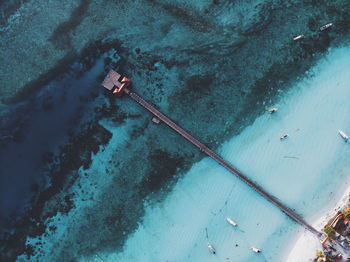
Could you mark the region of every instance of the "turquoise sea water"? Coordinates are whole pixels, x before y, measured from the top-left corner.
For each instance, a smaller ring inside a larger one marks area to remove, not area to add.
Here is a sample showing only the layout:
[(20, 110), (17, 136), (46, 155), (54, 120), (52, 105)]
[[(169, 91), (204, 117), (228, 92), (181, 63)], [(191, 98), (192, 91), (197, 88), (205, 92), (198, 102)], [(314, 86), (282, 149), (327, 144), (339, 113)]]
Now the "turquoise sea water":
[[(304, 231), (272, 205), (211, 160), (206, 158), (190, 144), (164, 125), (152, 125), (150, 115), (127, 97), (117, 99), (103, 90), (100, 83), (108, 69), (116, 69), (132, 79), (133, 89), (187, 130), (312, 223), (319, 215), (336, 201), (347, 184), (349, 150), (337, 134), (339, 128), (350, 134), (348, 118), (349, 52), (347, 45), (350, 6), (347, 1), (278, 1), (274, 0), (234, 1), (84, 1), (15, 1), (0, 3), (1, 80), (0, 103), (0, 261), (278, 261), (283, 261), (298, 234)], [(206, 245), (209, 240), (218, 251), (216, 257), (209, 254)], [(224, 219), (229, 215), (240, 225), (233, 229)], [(335, 23), (331, 29), (321, 32), (318, 27), (329, 22)], [(257, 255), (248, 250), (252, 246), (261, 247), (264, 253)], [(280, 107), (277, 114), (269, 115), (265, 111), (272, 106)], [(292, 41), (293, 37), (303, 33), (306, 37), (299, 41)], [(291, 136), (282, 143), (278, 137), (286, 133)]]
[[(337, 133), (338, 128), (349, 130), (350, 107), (347, 101), (350, 94), (350, 76), (347, 71), (350, 65), (350, 48), (341, 48), (333, 51), (308, 73), (308, 77), (297, 82), (293, 88), (276, 104), (280, 109), (275, 115), (265, 114), (258, 118), (238, 136), (229, 140), (220, 147), (219, 151), (223, 156), (246, 174), (303, 216), (312, 224), (315, 218), (336, 202), (349, 182), (349, 163), (350, 149)], [(129, 238), (122, 253), (100, 255), (108, 261), (284, 261), (298, 233), (305, 230), (288, 218), (275, 207), (210, 159), (205, 159), (192, 167), (176, 185), (165, 201), (155, 205), (146, 205), (146, 215), (136, 232)], [(225, 221), (225, 217), (231, 217), (240, 225), (235, 229)], [(208, 241), (214, 245), (217, 251), (217, 255), (210, 254), (206, 247)], [(262, 254), (255, 254), (249, 250), (250, 246), (257, 246), (263, 250)], [(279, 141), (279, 135), (287, 133), (291, 136), (285, 141)], [(309, 255), (315, 253), (305, 248), (305, 262), (310, 259)], [(209, 239), (205, 238), (207, 228)]]
[[(218, 152), (225, 158), (284, 202), (311, 223), (323, 212), (336, 202), (349, 182), (348, 175), (350, 168), (346, 160), (349, 156), (350, 149), (337, 133), (338, 129), (349, 130), (350, 126), (348, 119), (350, 108), (347, 102), (350, 79), (346, 69), (349, 65), (350, 49), (346, 47), (333, 50), (313, 68), (308, 73), (306, 77), (296, 82), (291, 90), (275, 104), (280, 109), (274, 116), (266, 113), (257, 118), (252, 125), (246, 127), (241, 134), (230, 139), (219, 147)], [(282, 213), (278, 209), (210, 159), (205, 158), (193, 166), (174, 186), (165, 199), (158, 202), (144, 201), (145, 217), (130, 216), (139, 224), (137, 230), (128, 237), (122, 250), (114, 252), (110, 250), (79, 256), (79, 261), (182, 261), (284, 261), (298, 234), (305, 231)], [(118, 155), (128, 140), (129, 121), (117, 128), (106, 122), (101, 122), (105, 127), (113, 132), (113, 138), (100, 152), (94, 155), (91, 167), (85, 171), (81, 169), (77, 183), (71, 190), (77, 194), (73, 198), (76, 208), (67, 215), (57, 215), (51, 218), (49, 224), (58, 228), (55, 232), (39, 238), (28, 238), (26, 243), (35, 246), (39, 240), (44, 250), (40, 255), (47, 259), (57, 256), (61, 251), (53, 248), (63, 241), (68, 243), (71, 236), (84, 229), (80, 225), (82, 219), (86, 219), (85, 211), (91, 209), (96, 201), (113, 201), (118, 194), (101, 197), (101, 192), (117, 181), (113, 177), (105, 176), (102, 180), (100, 175), (105, 173), (105, 166)], [(225, 221), (225, 217), (231, 217), (240, 225), (235, 229)], [(206, 246), (208, 241), (213, 244), (217, 251), (217, 255), (211, 255)], [(260, 255), (250, 251), (250, 246), (256, 246), (264, 250)], [(287, 132), (290, 136), (287, 140), (281, 142), (278, 136)], [(87, 195), (84, 188), (95, 188)], [(314, 252), (306, 249), (307, 256)], [(87, 237), (99, 237), (95, 233)]]

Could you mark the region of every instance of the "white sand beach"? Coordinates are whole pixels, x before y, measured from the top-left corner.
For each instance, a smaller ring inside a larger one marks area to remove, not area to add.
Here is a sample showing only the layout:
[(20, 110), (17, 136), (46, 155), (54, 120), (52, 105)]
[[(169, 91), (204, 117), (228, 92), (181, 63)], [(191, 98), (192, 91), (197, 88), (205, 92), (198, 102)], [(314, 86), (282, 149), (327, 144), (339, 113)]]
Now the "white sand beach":
[[(294, 246), (291, 250), (287, 258), (286, 262), (308, 261), (312, 261), (315, 256), (316, 250), (323, 250), (320, 241), (313, 235), (309, 231), (305, 230), (304, 232), (300, 233), (296, 242)], [(321, 231), (330, 219), (340, 210), (349, 205), (350, 185), (345, 191), (343, 195), (338, 202), (334, 205), (330, 206), (330, 208), (325, 214), (320, 217), (312, 224), (317, 230)]]

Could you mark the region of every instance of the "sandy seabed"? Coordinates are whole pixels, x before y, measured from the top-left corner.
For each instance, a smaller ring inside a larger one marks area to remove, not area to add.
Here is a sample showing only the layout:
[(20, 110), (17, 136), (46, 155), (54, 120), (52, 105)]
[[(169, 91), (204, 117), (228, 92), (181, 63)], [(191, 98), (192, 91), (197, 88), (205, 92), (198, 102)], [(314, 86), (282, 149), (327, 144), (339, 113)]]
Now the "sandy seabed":
[[(350, 127), (349, 117), (350, 108), (348, 104), (350, 76), (347, 71), (350, 66), (350, 48), (341, 48), (333, 50), (300, 80), (295, 85), (276, 105), (280, 111), (272, 115), (265, 113), (259, 117), (239, 135), (222, 144), (218, 151), (224, 158), (299, 213), (308, 221), (315, 221), (315, 217), (337, 202), (349, 181), (347, 177), (349, 165), (347, 160), (350, 154), (350, 150), (337, 133), (339, 128), (349, 133)], [(307, 261), (314, 255), (314, 241), (306, 239), (307, 246), (300, 239), (293, 249), (293, 244), (298, 236), (303, 235), (310, 237), (302, 228), (287, 217), (275, 207), (211, 159), (205, 158), (193, 166), (174, 187), (165, 200), (156, 204), (145, 202), (145, 217), (139, 217), (139, 228), (128, 238), (121, 252), (99, 252), (94, 255), (80, 257), (80, 261), (133, 261), (155, 262), (160, 261), (284, 261), (289, 254), (289, 261)], [(54, 246), (69, 239), (75, 230), (80, 230), (79, 224), (81, 220), (79, 213), (88, 207), (90, 202), (86, 201), (68, 217), (58, 215), (51, 218), (50, 226), (57, 226), (60, 230), (54, 234), (49, 234), (38, 239), (27, 237), (27, 244), (42, 243), (41, 259), (49, 259), (61, 251)], [(105, 149), (94, 156), (94, 163), (91, 172), (95, 173), (94, 166), (99, 169), (105, 166), (109, 159), (104, 152), (114, 152), (108, 147), (117, 148), (112, 141)], [(116, 131), (113, 141), (125, 141), (125, 133)], [(235, 229), (225, 221), (225, 217), (231, 217), (239, 224)], [(218, 251), (215, 256), (210, 253), (206, 246), (209, 241)], [(261, 248), (263, 252), (257, 255), (249, 249), (253, 246)], [(286, 132), (291, 136), (281, 142), (279, 137)], [(101, 177), (94, 175), (97, 184), (105, 184)], [(26, 257), (20, 256), (19, 261), (25, 261)]]
[[(238, 136), (231, 139), (223, 144), (219, 151), (221, 155), (288, 205), (310, 221), (331, 206), (332, 212), (313, 223), (318, 229), (333, 212), (336, 203), (347, 185), (349, 165), (347, 160), (350, 154), (349, 148), (337, 133), (339, 128), (349, 133), (350, 127), (348, 98), (350, 94), (350, 76), (347, 71), (350, 65), (350, 48), (339, 48), (333, 50), (323, 59), (276, 105), (280, 110), (274, 115), (264, 114)], [(312, 258), (319, 243), (312, 235), (289, 219), (276, 208), (257, 194), (210, 159), (206, 158), (193, 166), (191, 170), (180, 180), (165, 200), (157, 205), (146, 205), (146, 215), (140, 222), (138, 230), (129, 237), (121, 253), (98, 254), (106, 261), (287, 261), (308, 261)], [(238, 228), (232, 228), (224, 219), (229, 216), (238, 222)], [(217, 250), (217, 255), (211, 255), (206, 246), (209, 241)], [(250, 246), (256, 246), (264, 250), (260, 255), (250, 251)], [(279, 136), (287, 132), (291, 136), (281, 143)], [(299, 237), (294, 247), (294, 240)], [(80, 261), (86, 261), (86, 257)]]

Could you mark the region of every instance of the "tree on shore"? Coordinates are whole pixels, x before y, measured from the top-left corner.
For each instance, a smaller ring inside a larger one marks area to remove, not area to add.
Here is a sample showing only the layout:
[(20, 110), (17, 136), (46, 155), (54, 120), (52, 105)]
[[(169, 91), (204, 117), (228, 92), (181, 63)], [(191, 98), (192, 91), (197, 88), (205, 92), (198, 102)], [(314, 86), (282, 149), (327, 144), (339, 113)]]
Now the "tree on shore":
[(325, 257), (324, 252), (321, 250), (317, 250), (316, 253), (316, 258), (321, 258)]
[(335, 237), (336, 232), (331, 226), (327, 225), (323, 230), (327, 235), (328, 237), (333, 238)]
[(344, 207), (343, 213), (346, 218), (350, 218), (350, 207), (346, 207), (345, 209)]

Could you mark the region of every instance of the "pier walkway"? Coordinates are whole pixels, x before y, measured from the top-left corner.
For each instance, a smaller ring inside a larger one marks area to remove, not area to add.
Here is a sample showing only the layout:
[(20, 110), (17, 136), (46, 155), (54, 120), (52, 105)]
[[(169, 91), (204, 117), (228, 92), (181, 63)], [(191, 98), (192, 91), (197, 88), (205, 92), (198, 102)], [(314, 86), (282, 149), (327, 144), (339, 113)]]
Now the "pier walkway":
[[(247, 177), (217, 154), (198, 140), (192, 136), (186, 131), (175, 123), (173, 121), (163, 114), (153, 106), (140, 97), (139, 95), (127, 88), (127, 85), (125, 86), (122, 85), (118, 90), (113, 93), (119, 94), (123, 92), (131, 97), (135, 101), (146, 109), (150, 112), (156, 117), (194, 145), (200, 150), (224, 167), (252, 188), (262, 196), (275, 205), (283, 212), (289, 217), (296, 222), (307, 229), (318, 237), (320, 237), (322, 234), (309, 224), (300, 216), (295, 212), (282, 203), (281, 201), (266, 191), (260, 186)], [(112, 88), (103, 84), (107, 89), (111, 90)], [(127, 83), (130, 81), (126, 78)], [(120, 84), (116, 85), (120, 87)]]

